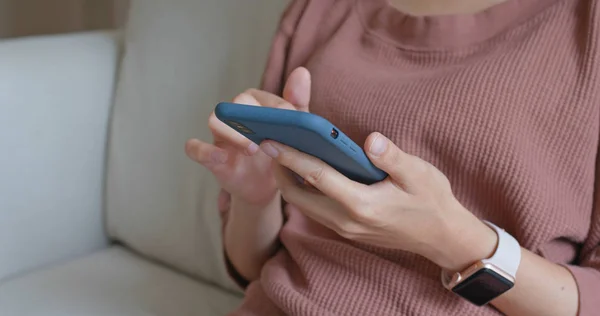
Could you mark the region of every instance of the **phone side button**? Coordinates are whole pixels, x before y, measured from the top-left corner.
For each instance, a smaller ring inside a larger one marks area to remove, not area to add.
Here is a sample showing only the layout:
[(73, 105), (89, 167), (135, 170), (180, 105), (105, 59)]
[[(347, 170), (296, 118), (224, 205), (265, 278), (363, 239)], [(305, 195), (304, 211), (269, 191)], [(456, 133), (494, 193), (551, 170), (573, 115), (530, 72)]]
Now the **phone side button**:
[(356, 153), (357, 151), (354, 147), (356, 146), (353, 146), (349, 143), (344, 140), (345, 139), (340, 139), (341, 142), (347, 147), (351, 150)]

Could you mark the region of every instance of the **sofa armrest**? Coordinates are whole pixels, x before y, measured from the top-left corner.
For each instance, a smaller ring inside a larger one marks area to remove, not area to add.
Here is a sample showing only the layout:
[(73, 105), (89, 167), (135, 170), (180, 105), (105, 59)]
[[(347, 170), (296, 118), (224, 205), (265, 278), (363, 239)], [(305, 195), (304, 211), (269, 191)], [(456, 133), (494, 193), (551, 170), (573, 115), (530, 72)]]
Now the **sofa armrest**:
[(8, 277), (105, 247), (107, 242), (104, 231), (103, 194), (107, 133), (119, 56), (119, 36), (113, 32), (92, 32), (67, 35), (37, 37), (0, 41), (0, 282)]

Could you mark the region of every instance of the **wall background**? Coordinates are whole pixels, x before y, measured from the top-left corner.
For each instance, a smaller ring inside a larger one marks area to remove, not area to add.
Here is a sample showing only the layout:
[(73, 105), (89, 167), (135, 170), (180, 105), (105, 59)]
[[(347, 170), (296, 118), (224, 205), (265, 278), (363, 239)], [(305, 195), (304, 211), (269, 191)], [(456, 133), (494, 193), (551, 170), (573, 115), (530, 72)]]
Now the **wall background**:
[(91, 30), (114, 28), (122, 26), (125, 21), (130, 0), (10, 0), (0, 0), (0, 38), (73, 32)]

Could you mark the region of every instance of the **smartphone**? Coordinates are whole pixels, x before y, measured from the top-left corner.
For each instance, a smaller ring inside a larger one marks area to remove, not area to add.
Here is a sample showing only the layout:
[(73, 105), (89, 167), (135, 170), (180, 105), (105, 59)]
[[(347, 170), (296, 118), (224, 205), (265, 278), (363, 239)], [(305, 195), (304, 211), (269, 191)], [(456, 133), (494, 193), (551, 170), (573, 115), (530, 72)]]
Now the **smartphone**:
[(373, 165), (361, 147), (356, 144), (339, 129), (323, 117), (311, 113), (289, 110), (223, 102), (216, 105), (215, 114), (217, 118), (258, 145), (265, 140), (271, 140), (281, 143), (318, 158), (325, 162), (350, 179), (365, 184), (370, 184), (378, 182), (386, 178), (387, 174)]

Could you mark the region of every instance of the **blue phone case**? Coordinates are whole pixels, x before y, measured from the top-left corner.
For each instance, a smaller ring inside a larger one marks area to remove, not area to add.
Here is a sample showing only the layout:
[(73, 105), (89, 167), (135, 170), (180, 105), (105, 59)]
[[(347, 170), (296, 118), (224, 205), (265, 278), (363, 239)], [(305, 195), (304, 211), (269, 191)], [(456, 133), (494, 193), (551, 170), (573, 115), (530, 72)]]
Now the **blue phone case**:
[(331, 123), (318, 115), (304, 112), (223, 102), (216, 106), (215, 115), (220, 120), (257, 144), (265, 140), (273, 140), (291, 147), (320, 159), (328, 164), (350, 179), (366, 184), (370, 184), (384, 180), (387, 174), (372, 164), (362, 149)]

